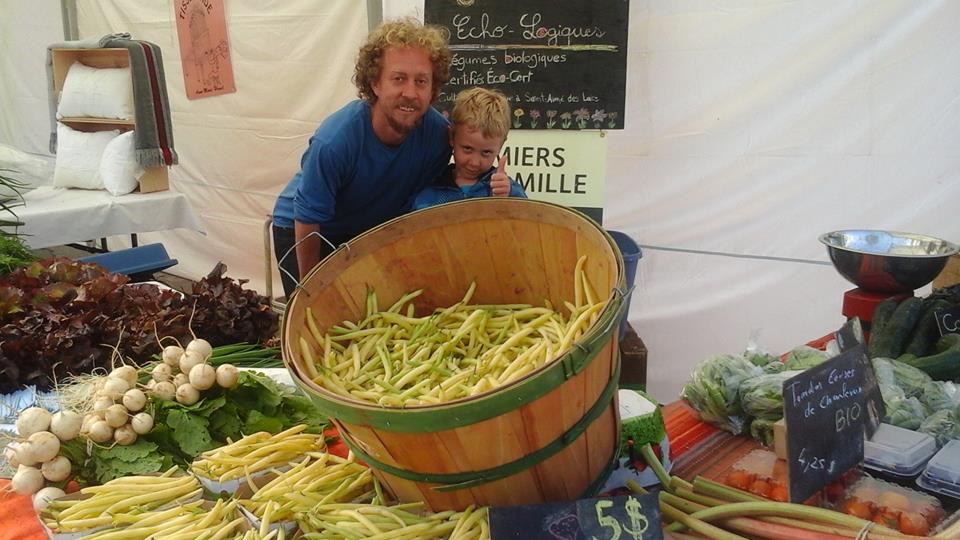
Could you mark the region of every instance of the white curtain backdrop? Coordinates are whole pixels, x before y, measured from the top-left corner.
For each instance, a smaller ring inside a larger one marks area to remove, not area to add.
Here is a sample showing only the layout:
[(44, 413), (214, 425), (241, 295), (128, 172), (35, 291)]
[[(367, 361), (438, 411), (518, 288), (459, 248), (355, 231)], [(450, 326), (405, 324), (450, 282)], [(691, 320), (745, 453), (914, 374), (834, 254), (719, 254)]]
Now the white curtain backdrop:
[[(832, 269), (817, 235), (840, 228), (877, 228), (925, 233), (960, 242), (960, 72), (960, 1), (902, 1), (635, 0), (631, 1), (625, 130), (609, 132), (604, 226), (627, 233), (644, 247), (629, 319), (649, 348), (648, 387), (659, 400), (673, 400), (696, 362), (715, 354), (741, 351), (752, 336), (761, 346), (778, 353), (827, 333), (842, 324), (842, 293), (852, 287)], [(262, 223), (280, 189), (297, 168), (308, 138), (322, 118), (355, 96), (349, 80), (356, 49), (368, 30), (364, 3), (348, 0), (265, 2), (226, 0), (228, 30), (238, 92), (189, 102), (184, 96), (172, 2), (140, 2), (133, 0), (78, 0), (80, 37), (124, 31), (162, 46), (180, 165), (172, 169), (173, 188), (186, 194), (203, 220), (207, 236), (179, 231), (144, 235), (143, 242), (161, 241), (180, 262), (172, 271), (196, 279), (223, 259), (233, 277), (251, 279), (250, 286), (263, 290)], [(42, 60), (45, 43), (61, 39), (58, 1), (0, 0), (0, 141), (29, 152), (45, 152), (47, 125)], [(384, 16), (422, 15), (422, 0), (384, 1)]]

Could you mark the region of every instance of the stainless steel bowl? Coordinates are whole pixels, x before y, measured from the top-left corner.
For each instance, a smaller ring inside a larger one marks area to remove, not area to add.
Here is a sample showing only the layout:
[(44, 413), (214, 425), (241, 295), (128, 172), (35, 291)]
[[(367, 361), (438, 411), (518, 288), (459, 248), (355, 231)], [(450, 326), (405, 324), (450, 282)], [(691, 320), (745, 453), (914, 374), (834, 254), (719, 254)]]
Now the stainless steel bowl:
[(929, 283), (942, 271), (949, 257), (960, 252), (960, 247), (953, 243), (925, 235), (881, 230), (840, 230), (821, 235), (819, 239), (827, 248), (831, 261), (840, 274), (850, 282), (867, 291), (895, 293), (912, 291)]

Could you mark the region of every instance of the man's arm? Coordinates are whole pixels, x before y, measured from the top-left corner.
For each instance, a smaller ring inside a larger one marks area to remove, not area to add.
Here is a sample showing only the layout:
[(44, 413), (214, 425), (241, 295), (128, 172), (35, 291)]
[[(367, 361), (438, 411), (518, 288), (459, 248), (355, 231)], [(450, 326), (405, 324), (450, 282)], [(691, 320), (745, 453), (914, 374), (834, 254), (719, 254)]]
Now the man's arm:
[(296, 247), (296, 254), (298, 263), (299, 277), (301, 281), (314, 266), (319, 263), (320, 243), (322, 241), (317, 235), (309, 236), (313, 232), (320, 232), (320, 224), (303, 223), (299, 221), (295, 221), (295, 238), (298, 243)]

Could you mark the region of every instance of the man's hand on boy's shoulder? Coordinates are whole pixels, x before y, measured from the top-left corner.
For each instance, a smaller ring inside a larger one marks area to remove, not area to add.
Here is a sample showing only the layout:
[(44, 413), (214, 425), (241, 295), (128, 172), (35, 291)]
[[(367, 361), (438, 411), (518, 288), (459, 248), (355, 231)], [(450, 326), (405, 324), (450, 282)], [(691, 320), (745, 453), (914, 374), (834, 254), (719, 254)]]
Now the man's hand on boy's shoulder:
[(490, 185), (492, 196), (508, 196), (511, 188), (509, 176), (505, 173), (505, 167), (508, 163), (508, 155), (505, 154), (500, 157), (496, 172), (490, 177)]

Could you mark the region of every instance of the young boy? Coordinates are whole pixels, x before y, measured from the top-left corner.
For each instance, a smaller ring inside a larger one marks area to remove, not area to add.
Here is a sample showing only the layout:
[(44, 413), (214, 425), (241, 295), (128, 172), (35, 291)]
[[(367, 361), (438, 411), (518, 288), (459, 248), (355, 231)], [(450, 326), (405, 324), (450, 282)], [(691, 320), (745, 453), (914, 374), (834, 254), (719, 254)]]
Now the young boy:
[(506, 158), (500, 158), (497, 168), (493, 166), (494, 159), (498, 156), (510, 128), (511, 112), (509, 103), (505, 95), (498, 91), (475, 87), (461, 92), (457, 95), (451, 115), (450, 138), (454, 162), (435, 181), (431, 186), (424, 189), (415, 197), (412, 207), (416, 210), (448, 202), (476, 197), (492, 196), (490, 181), (508, 180), (510, 185), (509, 196), (526, 198), (526, 194), (519, 183), (507, 177), (505, 172)]

